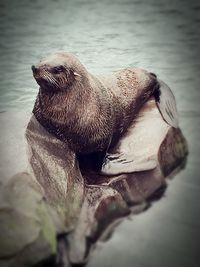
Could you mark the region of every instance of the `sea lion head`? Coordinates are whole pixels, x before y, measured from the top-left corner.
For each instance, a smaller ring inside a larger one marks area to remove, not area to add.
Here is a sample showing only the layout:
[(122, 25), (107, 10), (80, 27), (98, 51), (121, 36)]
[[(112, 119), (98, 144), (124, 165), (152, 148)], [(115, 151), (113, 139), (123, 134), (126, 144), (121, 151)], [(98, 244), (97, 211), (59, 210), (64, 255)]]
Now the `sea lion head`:
[(84, 67), (77, 58), (73, 55), (69, 53), (62, 52), (58, 52), (48, 56), (40, 61), (37, 65), (32, 66), (33, 75), (36, 81), (39, 85), (41, 89), (45, 90), (47, 92), (59, 92), (64, 91), (70, 88), (74, 83), (78, 82), (82, 82), (86, 77), (87, 72)]
[[(87, 117), (87, 104), (90, 98), (91, 85), (90, 84), (91, 79), (90, 75), (85, 68), (75, 56), (71, 54), (63, 52), (59, 52), (48, 56), (40, 61), (39, 63), (32, 67), (33, 75), (40, 88), (32, 111), (37, 120), (47, 131), (63, 141), (73, 138), (77, 139), (77, 132), (81, 133), (85, 131), (86, 118), (84, 121), (83, 116)], [(74, 143), (78, 143), (75, 140)]]

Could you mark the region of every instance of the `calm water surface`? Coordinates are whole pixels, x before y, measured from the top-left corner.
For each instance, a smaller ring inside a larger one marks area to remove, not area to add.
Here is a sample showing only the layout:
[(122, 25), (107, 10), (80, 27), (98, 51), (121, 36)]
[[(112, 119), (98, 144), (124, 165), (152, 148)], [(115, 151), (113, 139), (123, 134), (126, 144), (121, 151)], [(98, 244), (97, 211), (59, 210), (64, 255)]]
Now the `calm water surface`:
[(200, 145), (199, 141), (200, 123), (200, 110), (199, 106), (200, 96), (200, 67), (199, 56), (200, 36), (199, 32), (200, 24), (200, 1), (161, 1), (157, 0), (113, 1), (63, 1), (38, 1), (16, 1), (6, 0), (0, 2), (0, 23), (1, 39), (0, 60), (1, 64), (0, 73), (0, 111), (17, 110), (31, 111), (34, 103), (38, 88), (32, 76), (30, 66), (47, 54), (59, 50), (64, 50), (76, 54), (81, 61), (92, 73), (106, 72), (125, 67), (142, 67), (154, 72), (170, 86), (175, 94), (180, 115), (180, 125), (188, 141), (190, 153), (186, 169), (176, 176), (174, 180), (170, 181), (165, 197), (146, 212), (136, 217), (125, 220), (117, 229), (113, 236), (108, 242), (99, 244), (91, 259), (89, 266), (94, 267), (128, 266), (139, 267), (195, 267), (200, 266), (199, 246), (200, 238), (200, 203), (199, 199), (200, 191), (199, 159)]

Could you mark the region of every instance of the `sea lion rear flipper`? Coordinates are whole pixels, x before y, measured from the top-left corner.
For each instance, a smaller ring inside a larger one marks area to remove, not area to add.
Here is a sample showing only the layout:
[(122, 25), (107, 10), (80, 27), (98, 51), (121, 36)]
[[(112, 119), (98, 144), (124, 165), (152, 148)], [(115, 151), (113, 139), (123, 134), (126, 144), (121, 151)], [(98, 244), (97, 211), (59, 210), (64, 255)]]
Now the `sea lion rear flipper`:
[[(159, 87), (155, 89), (158, 94), (154, 94), (155, 100), (152, 98), (144, 104), (139, 113), (132, 124), (131, 124), (126, 133), (119, 141), (117, 145), (107, 153), (102, 166), (101, 173), (105, 175), (116, 175), (124, 173), (129, 173), (154, 169), (158, 164), (158, 153), (160, 146), (169, 130), (170, 126), (178, 127), (178, 117), (176, 107), (175, 99), (171, 91), (167, 85), (158, 79)], [(161, 118), (160, 112), (163, 116)]]
[(155, 95), (156, 101), (157, 106), (164, 120), (171, 126), (175, 128), (178, 128), (178, 113), (177, 111), (175, 98), (170, 88), (169, 88), (167, 84), (166, 84), (162, 81), (158, 79), (160, 85), (159, 90), (159, 94), (157, 95)]
[(134, 160), (132, 156), (131, 158), (131, 154), (125, 154), (121, 153), (119, 154), (107, 154), (104, 160), (101, 171), (101, 174), (106, 175), (118, 175), (124, 173), (129, 173), (141, 171), (154, 169), (157, 165), (157, 163), (156, 159), (150, 158), (146, 158), (142, 157)]

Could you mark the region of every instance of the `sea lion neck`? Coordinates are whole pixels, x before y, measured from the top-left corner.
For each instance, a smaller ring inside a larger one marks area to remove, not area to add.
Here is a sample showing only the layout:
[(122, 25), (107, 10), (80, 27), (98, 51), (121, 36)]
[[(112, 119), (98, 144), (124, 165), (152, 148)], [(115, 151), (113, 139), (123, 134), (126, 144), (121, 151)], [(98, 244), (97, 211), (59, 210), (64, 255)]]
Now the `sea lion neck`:
[[(87, 77), (82, 77), (81, 82), (77, 81), (73, 84), (67, 90), (54, 93), (55, 92), (49, 92), (40, 87), (33, 111), (33, 112), (37, 120), (47, 129), (54, 129), (53, 132), (54, 134), (56, 125), (59, 125), (60, 127), (64, 126), (66, 131), (77, 132), (81, 132), (84, 125), (79, 121), (85, 121), (85, 126), (87, 120), (89, 109), (91, 113), (91, 107), (90, 109), (91, 102), (96, 105), (92, 99), (92, 95), (94, 95), (94, 89), (90, 83), (92, 83), (92, 78)], [(97, 112), (98, 111), (93, 110), (93, 114)]]

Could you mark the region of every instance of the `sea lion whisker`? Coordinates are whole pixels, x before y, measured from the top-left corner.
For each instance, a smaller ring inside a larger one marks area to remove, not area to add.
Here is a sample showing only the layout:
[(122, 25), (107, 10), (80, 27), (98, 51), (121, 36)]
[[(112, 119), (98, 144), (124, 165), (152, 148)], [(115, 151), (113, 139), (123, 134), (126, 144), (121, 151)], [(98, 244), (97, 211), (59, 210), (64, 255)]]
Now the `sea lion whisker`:
[(49, 80), (53, 79), (52, 78), (48, 72), (45, 72), (45, 77)]
[(59, 84), (57, 80), (53, 77), (50, 76), (49, 78), (53, 83), (54, 81), (54, 85), (55, 83), (58, 87), (59, 85)]
[(65, 85), (67, 80), (67, 79), (64, 78), (66, 77), (62, 77), (62, 84)]
[(50, 75), (49, 73), (45, 71), (43, 74), (43, 76), (45, 79), (46, 80), (54, 85), (58, 88), (59, 86), (58, 82), (51, 76)]
[(59, 88), (59, 83), (58, 82), (49, 72), (45, 71), (46, 76), (45, 74), (46, 78), (47, 76), (48, 81), (52, 83), (58, 88)]
[(66, 82), (66, 79), (64, 77), (60, 77), (59, 79), (61, 86), (64, 86)]
[(66, 67), (65, 66), (65, 70), (67, 74), (68, 77), (70, 74), (70, 72), (68, 68)]
[(47, 77), (50, 82), (55, 83), (56, 83), (56, 80), (48, 74)]
[(48, 80), (48, 78), (46, 74), (47, 73), (43, 73), (42, 77), (46, 80)]

